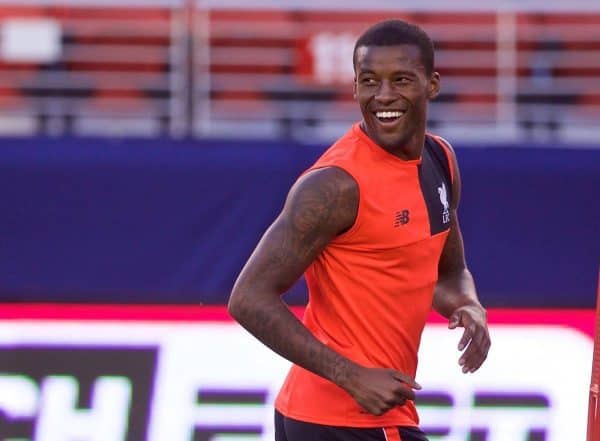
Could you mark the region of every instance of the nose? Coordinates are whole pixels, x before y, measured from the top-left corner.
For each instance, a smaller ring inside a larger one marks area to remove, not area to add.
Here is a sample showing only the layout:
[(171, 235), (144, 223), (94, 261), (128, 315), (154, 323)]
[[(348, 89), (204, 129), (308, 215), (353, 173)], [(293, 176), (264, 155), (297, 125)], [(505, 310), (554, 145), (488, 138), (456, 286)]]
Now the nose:
[(382, 80), (375, 96), (376, 100), (384, 104), (393, 102), (396, 98), (394, 95), (391, 83), (386, 80)]

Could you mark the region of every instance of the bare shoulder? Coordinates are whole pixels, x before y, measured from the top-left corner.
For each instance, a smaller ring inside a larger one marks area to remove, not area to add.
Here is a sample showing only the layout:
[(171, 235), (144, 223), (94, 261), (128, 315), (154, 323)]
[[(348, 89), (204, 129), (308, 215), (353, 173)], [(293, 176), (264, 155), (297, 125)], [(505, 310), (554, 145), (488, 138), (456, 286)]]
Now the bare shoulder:
[(290, 190), (284, 209), (281, 215), (293, 223), (296, 230), (301, 233), (317, 229), (327, 233), (333, 236), (339, 234), (352, 226), (355, 220), (358, 208), (359, 196), (359, 190), (358, 185), (352, 176), (342, 169), (337, 167), (327, 167), (313, 170), (301, 177)]
[(283, 293), (295, 282), (332, 239), (352, 226), (358, 209), (358, 186), (351, 176), (339, 168), (330, 167), (312, 171), (299, 178), (289, 191), (283, 210), (267, 230), (249, 259), (237, 280), (231, 297), (238, 300), (246, 293)]

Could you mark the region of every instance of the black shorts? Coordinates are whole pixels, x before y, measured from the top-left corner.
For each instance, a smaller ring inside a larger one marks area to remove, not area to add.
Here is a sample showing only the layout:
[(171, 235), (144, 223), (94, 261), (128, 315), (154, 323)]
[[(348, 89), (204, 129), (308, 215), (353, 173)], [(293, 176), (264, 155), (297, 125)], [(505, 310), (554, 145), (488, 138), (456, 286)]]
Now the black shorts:
[(286, 417), (276, 410), (275, 413), (275, 441), (429, 441), (424, 433), (418, 429), (413, 427), (371, 428), (356, 428), (350, 427), (330, 426), (304, 422)]

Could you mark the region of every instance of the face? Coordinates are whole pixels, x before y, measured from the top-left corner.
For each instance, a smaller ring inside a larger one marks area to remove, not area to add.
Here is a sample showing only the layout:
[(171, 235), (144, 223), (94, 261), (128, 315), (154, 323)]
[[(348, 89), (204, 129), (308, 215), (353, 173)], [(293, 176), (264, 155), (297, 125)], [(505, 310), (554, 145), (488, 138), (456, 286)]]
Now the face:
[(390, 46), (362, 46), (357, 49), (355, 63), (354, 95), (359, 104), (364, 121), (363, 126), (368, 136), (381, 147), (393, 153), (400, 153), (400, 156), (411, 156), (416, 152), (420, 155), (424, 140), (428, 101), (439, 94), (439, 74), (435, 73), (428, 77), (422, 63), (418, 46), (409, 44)]

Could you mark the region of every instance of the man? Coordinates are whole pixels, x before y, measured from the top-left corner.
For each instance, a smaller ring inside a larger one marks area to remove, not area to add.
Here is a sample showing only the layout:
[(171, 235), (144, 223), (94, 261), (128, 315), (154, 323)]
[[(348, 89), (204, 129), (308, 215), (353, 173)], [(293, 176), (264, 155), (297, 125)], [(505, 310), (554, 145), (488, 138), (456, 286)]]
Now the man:
[[(337, 440), (427, 440), (418, 427), (414, 389), (421, 389), (414, 379), (421, 334), (431, 306), (449, 319), (449, 328), (465, 327), (458, 349), (463, 351), (459, 361), (463, 372), (475, 372), (485, 360), (490, 344), (485, 311), (478, 301), (472, 276), (466, 267), (456, 210), (460, 191), (460, 180), (454, 152), (443, 139), (426, 135), (427, 102), (439, 95), (440, 75), (433, 70), (433, 43), (419, 27), (394, 19), (371, 26), (357, 41), (354, 52), (354, 93), (363, 117), (318, 160), (291, 188), (282, 212), (266, 232), (235, 283), (229, 303), (229, 313), (264, 344), (294, 363), (275, 403), (276, 441)], [(310, 297), (303, 321), (298, 321), (279, 297), (305, 272)]]

